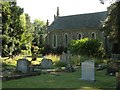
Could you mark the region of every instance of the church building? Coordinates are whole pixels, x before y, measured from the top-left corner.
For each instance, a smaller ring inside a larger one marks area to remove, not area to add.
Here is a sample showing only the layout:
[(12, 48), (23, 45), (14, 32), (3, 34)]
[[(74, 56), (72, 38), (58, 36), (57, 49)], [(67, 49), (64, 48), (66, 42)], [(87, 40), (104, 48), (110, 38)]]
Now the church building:
[(103, 40), (103, 34), (100, 30), (100, 26), (102, 25), (102, 20), (103, 22), (107, 15), (107, 14), (106, 10), (105, 12), (100, 12), (92, 13), (82, 14), (66, 16), (59, 16), (59, 8), (57, 8), (57, 15), (54, 15), (54, 20), (50, 26), (48, 26), (47, 30), (48, 34), (47, 32), (46, 42), (48, 46), (49, 45), (53, 48), (57, 48), (59, 46), (67, 47), (68, 45), (71, 41), (72, 40), (77, 40), (88, 37), (88, 38), (92, 38), (96, 39)]

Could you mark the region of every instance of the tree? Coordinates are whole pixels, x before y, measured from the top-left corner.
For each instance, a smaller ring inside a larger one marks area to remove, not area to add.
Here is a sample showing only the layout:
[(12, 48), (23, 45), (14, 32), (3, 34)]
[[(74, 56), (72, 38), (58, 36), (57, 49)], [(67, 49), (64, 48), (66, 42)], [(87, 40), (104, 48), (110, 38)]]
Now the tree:
[(33, 35), (33, 29), (34, 31), (31, 21), (30, 23), (30, 18), (28, 14), (23, 13), (20, 17), (21, 23), (24, 30), (24, 34), (23, 32), (22, 37), (20, 43), (21, 41), (21, 45), (20, 45), (22, 50), (26, 50), (26, 53), (29, 54), (31, 53), (31, 45), (33, 38), (34, 40)]
[[(116, 41), (115, 48), (117, 45), (117, 49), (113, 50), (117, 52), (114, 53), (119, 53), (120, 55), (120, 2), (118, 1), (119, 2), (112, 3), (108, 8), (108, 15), (105, 21), (104, 22), (103, 27), (102, 25), (102, 30), (105, 32), (106, 36), (109, 36), (109, 39), (111, 42)], [(103, 3), (105, 2), (103, 0), (99, 0)]]
[[(18, 54), (21, 52), (21, 46), (24, 45), (31, 43), (32, 39), (32, 33), (31, 33), (32, 31), (30, 21), (29, 15), (25, 14), (24, 13), (23, 8), (21, 8), (18, 6), (16, 6), (16, 2), (2, 2), (2, 22), (3, 20), (2, 24), (3, 22), (2, 35), (3, 33), (2, 38), (2, 55), (5, 56), (13, 55)], [(28, 46), (30, 46), (29, 44)]]
[[(14, 53), (14, 52), (19, 50), (19, 48), (20, 42), (19, 42), (21, 39), (21, 35), (23, 34), (24, 30), (20, 22), (20, 16), (23, 12), (23, 9), (18, 6), (16, 6), (16, 2), (2, 2), (2, 7), (3, 5), (2, 10), (2, 25), (3, 23), (2, 32), (3, 35), (2, 40), (3, 43), (2, 44), (2, 55), (4, 56), (8, 56), (10, 53), (10, 55)], [(7, 51), (5, 52), (4, 53), (5, 49), (4, 51), (5, 47)], [(5, 40), (6, 40), (8, 41), (3, 41)]]
[(40, 46), (40, 44), (44, 44), (41, 42), (43, 42), (43, 38), (45, 33), (46, 33), (46, 23), (43, 21), (39, 19), (35, 19), (33, 25), (35, 30), (34, 31), (34, 40), (33, 41), (35, 45)]

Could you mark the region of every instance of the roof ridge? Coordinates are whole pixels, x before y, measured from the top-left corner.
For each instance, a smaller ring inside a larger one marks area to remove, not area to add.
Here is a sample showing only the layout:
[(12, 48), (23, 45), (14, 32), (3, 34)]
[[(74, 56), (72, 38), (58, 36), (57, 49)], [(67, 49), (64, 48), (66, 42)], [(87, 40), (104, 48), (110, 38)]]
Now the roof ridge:
[(73, 16), (86, 15), (95, 14), (104, 13), (108, 11), (102, 11), (100, 12), (96, 12), (88, 13), (78, 14), (65, 16), (60, 16), (57, 18), (69, 17)]
[(91, 13), (81, 14), (66, 16), (64, 16), (58, 17), (56, 20), (55, 19), (49, 27), (48, 30), (55, 30), (56, 28), (56, 30), (71, 29), (75, 29), (90, 28), (99, 28), (99, 27), (101, 23), (100, 21), (105, 19), (107, 15), (107, 11), (103, 11), (101, 12), (97, 12)]

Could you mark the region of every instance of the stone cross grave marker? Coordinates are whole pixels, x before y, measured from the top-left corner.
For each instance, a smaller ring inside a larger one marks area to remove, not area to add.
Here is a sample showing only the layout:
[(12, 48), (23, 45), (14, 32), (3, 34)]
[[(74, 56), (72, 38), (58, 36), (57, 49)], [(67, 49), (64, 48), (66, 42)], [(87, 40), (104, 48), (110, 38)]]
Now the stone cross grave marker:
[(84, 61), (86, 62), (82, 62), (82, 67), (81, 78), (82, 80), (93, 81), (95, 80), (95, 76), (94, 65), (94, 61)]
[(22, 71), (20, 72), (25, 73), (29, 72), (30, 66), (30, 61), (29, 61), (26, 59), (19, 59), (17, 62), (17, 70)]
[(41, 64), (42, 68), (51, 68), (52, 64), (52, 60), (50, 59), (48, 59), (44, 58), (43, 60), (42, 58)]

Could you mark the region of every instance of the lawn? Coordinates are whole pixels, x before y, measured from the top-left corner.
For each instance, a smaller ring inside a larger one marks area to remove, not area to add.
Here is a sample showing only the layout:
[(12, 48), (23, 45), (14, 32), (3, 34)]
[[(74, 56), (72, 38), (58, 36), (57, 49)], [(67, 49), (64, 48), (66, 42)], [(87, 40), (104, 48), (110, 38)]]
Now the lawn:
[(111, 88), (112, 90), (115, 89), (116, 79), (114, 76), (109, 76), (104, 74), (106, 73), (105, 71), (107, 70), (100, 71), (96, 71), (95, 74), (96, 81), (95, 82), (85, 81), (80, 80), (81, 76), (81, 71), (79, 67), (76, 71), (77, 72), (70, 73), (66, 72), (56, 73), (59, 75), (47, 74), (41, 74), (40, 76), (36, 76), (30, 77), (19, 79), (8, 81), (3, 82), (3, 88), (76, 88), (76, 90), (80, 89), (85, 90), (100, 90), (107, 89), (109, 90)]

